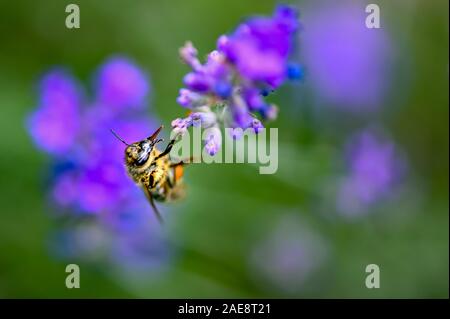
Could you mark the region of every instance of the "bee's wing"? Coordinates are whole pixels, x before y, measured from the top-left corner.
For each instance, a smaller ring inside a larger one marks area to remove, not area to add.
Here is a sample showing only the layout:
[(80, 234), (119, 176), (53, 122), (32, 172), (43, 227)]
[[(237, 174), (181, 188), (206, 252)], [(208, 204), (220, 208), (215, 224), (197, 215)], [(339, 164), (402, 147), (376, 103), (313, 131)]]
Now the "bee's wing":
[(185, 184), (181, 181), (179, 181), (176, 185), (171, 188), (170, 189), (167, 194), (167, 201), (171, 202), (183, 199), (186, 195), (186, 189)]

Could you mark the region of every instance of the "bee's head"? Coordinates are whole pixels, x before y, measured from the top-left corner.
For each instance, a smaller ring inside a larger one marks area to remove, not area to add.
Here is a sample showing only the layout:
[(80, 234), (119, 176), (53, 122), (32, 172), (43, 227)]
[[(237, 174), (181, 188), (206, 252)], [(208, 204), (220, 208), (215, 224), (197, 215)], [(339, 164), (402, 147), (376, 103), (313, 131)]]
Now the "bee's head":
[(134, 143), (128, 146), (125, 151), (126, 161), (128, 165), (142, 166), (149, 160), (154, 144), (147, 140), (145, 140), (138, 142)]
[(127, 143), (116, 134), (112, 131), (115, 136), (127, 146), (125, 150), (125, 160), (127, 165), (137, 166), (141, 166), (145, 164), (150, 160), (151, 160), (152, 152), (156, 144), (162, 141), (162, 139), (158, 139), (156, 138), (162, 128), (162, 126), (157, 130), (149, 137), (141, 141), (130, 144)]

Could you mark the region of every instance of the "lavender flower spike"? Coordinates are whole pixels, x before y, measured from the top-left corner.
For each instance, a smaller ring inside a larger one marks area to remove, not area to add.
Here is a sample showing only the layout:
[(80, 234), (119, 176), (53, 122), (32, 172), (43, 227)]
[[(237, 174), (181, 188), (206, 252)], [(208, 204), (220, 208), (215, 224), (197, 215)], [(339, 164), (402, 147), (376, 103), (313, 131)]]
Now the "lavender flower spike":
[(100, 69), (98, 73), (96, 81), (97, 89), (97, 97), (98, 103), (111, 107), (117, 110), (129, 108), (142, 108), (149, 91), (148, 81), (144, 73), (130, 61), (122, 57), (113, 57), (106, 61)]
[[(54, 253), (67, 255), (61, 257), (88, 259), (94, 256), (100, 260), (100, 256), (121, 265), (138, 262), (143, 264), (146, 272), (151, 265), (165, 265), (169, 260), (170, 250), (159, 228), (149, 225), (154, 220), (148, 217), (148, 203), (145, 197), (128, 177), (123, 165), (123, 145), (115, 139), (110, 132), (111, 128), (118, 131), (126, 141), (136, 141), (146, 136), (157, 127), (146, 113), (142, 103), (147, 101), (150, 85), (143, 71), (129, 60), (122, 57), (114, 57), (106, 61), (96, 73), (95, 92), (92, 100), (82, 99), (77, 83), (67, 72), (60, 70), (52, 70), (44, 76), (39, 87), (40, 91), (37, 109), (33, 111), (27, 121), (29, 133), (37, 147), (49, 153), (53, 164), (49, 176), (49, 198), (61, 212), (61, 216), (70, 216), (70, 229), (62, 232), (64, 238), (59, 238), (54, 248)], [(86, 224), (86, 215), (89, 215), (90, 225)], [(77, 219), (83, 222), (77, 225)]]
[[(175, 133), (182, 134), (193, 124), (193, 116), (201, 118), (201, 127), (207, 127), (252, 128), (257, 135), (263, 128), (262, 120), (276, 120), (278, 108), (266, 102), (264, 98), (269, 92), (277, 88), (290, 78), (295, 80), (301, 78), (301, 69), (289, 62), (289, 56), (294, 45), (294, 35), (299, 26), (296, 9), (288, 6), (279, 6), (271, 17), (252, 17), (237, 27), (231, 34), (220, 36), (217, 42), (217, 49), (209, 53), (206, 61), (202, 64), (198, 59), (197, 50), (191, 42), (187, 42), (180, 50), (180, 55), (183, 62), (190, 66), (191, 70), (184, 78), (183, 82), (186, 88), (181, 89), (177, 101), (182, 106), (192, 110), (192, 115), (184, 119), (177, 119), (171, 123)], [(210, 150), (216, 150), (218, 143), (212, 143), (213, 139), (205, 141)], [(211, 118), (216, 122), (211, 124)], [(205, 121), (206, 116), (209, 120)]]
[(348, 215), (362, 214), (368, 212), (368, 208), (377, 202), (389, 196), (394, 191), (405, 171), (405, 162), (403, 158), (392, 142), (369, 130), (359, 133), (348, 145), (349, 174), (341, 181), (338, 197), (338, 208), (343, 214)]
[(30, 133), (36, 145), (41, 149), (49, 153), (56, 155), (63, 155), (72, 148), (75, 141), (79, 133), (80, 125), (80, 110), (81, 96), (77, 85), (74, 79), (67, 73), (61, 70), (53, 70), (46, 74), (43, 78), (40, 84), (40, 103), (37, 108), (28, 118), (27, 125)]

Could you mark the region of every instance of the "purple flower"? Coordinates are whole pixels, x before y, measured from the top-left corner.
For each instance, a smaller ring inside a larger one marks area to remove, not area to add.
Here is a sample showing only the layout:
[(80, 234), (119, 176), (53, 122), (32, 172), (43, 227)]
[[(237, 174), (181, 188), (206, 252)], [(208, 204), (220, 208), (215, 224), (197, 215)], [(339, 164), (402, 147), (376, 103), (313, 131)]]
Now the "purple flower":
[(148, 203), (137, 201), (129, 206), (130, 210), (114, 214), (104, 214), (100, 222), (91, 220), (68, 227), (63, 227), (53, 234), (50, 249), (56, 257), (73, 260), (81, 260), (89, 262), (96, 262), (107, 261), (119, 266), (119, 270), (123, 270), (128, 274), (136, 274), (141, 276), (145, 273), (161, 273), (166, 269), (168, 264), (173, 257), (173, 251), (168, 249), (166, 235), (158, 223), (148, 215)]
[[(147, 230), (124, 234), (114, 237), (114, 241), (112, 246), (111, 257), (114, 262), (121, 265), (128, 274), (136, 275), (135, 272), (146, 273), (150, 272), (157, 273), (163, 272), (167, 269), (167, 265), (172, 257), (173, 251), (167, 248), (167, 239), (157, 234), (160, 230), (152, 233), (150, 229)], [(148, 219), (151, 219), (150, 216), (144, 216)]]
[(355, 137), (350, 143), (348, 147), (349, 174), (344, 179), (341, 183), (338, 198), (338, 208), (343, 214), (350, 215), (361, 213), (365, 213), (370, 206), (391, 194), (399, 182), (405, 171), (405, 163), (398, 151), (393, 143), (379, 136), (372, 131), (366, 130)]
[(214, 91), (219, 97), (223, 99), (227, 99), (231, 95), (233, 87), (232, 86), (229, 82), (223, 81), (218, 81), (214, 86)]
[(55, 257), (70, 260), (78, 260), (83, 259), (84, 261), (95, 262), (99, 262), (108, 255), (109, 243), (111, 242), (110, 233), (98, 223), (81, 223), (63, 227), (62, 227), (52, 233), (50, 237), (50, 251)]
[(305, 9), (303, 17), (307, 26), (304, 31), (302, 39), (303, 58), (308, 69), (309, 79), (318, 95), (332, 106), (351, 111), (369, 111), (377, 109), (382, 104), (382, 100), (389, 86), (390, 52), (389, 43), (385, 28), (377, 29), (368, 29), (365, 24), (366, 15), (365, 10), (365, 4), (351, 1), (324, 1), (321, 6), (316, 5), (309, 10)]
[(79, 207), (82, 211), (95, 214), (99, 214), (106, 211), (116, 210), (121, 208), (120, 202), (127, 196), (125, 187), (133, 187), (132, 183), (127, 183), (127, 176), (123, 173), (123, 169), (113, 161), (108, 162), (106, 161), (98, 162), (93, 165), (87, 165), (79, 174), (77, 182), (77, 187), (83, 192), (78, 195), (78, 203)]
[[(201, 114), (207, 108), (207, 113), (215, 113), (215, 123), (206, 122), (208, 126), (226, 127), (247, 129), (252, 127), (255, 133), (261, 132), (263, 126), (258, 116), (263, 120), (274, 120), (277, 116), (277, 107), (265, 102), (264, 97), (269, 92), (280, 86), (288, 77), (298, 79), (301, 75), (301, 69), (290, 64), (288, 60), (293, 46), (294, 34), (299, 25), (296, 10), (286, 6), (279, 6), (271, 17), (252, 17), (237, 27), (231, 34), (221, 36), (217, 42), (217, 49), (209, 53), (206, 61), (203, 65), (198, 59), (197, 51), (190, 41), (180, 51), (181, 59), (193, 69), (184, 78), (185, 89), (181, 89), (177, 101), (181, 106), (190, 108), (194, 114)], [(188, 127), (193, 125), (191, 119), (176, 119), (172, 124), (173, 129), (176, 134), (184, 134)], [(216, 151), (217, 143), (210, 143), (207, 148)]]
[(77, 109), (81, 100), (78, 84), (72, 76), (63, 69), (54, 69), (44, 75), (40, 83), (39, 88), (41, 94), (40, 97), (40, 106), (45, 107), (56, 107), (64, 109)]
[(264, 130), (264, 127), (261, 122), (257, 119), (253, 119), (251, 125), (251, 126), (254, 130), (257, 135), (263, 128)]
[(262, 117), (265, 119), (269, 120), (273, 120), (277, 118), (278, 114), (278, 108), (276, 105), (272, 104), (268, 105), (265, 105), (261, 112), (262, 112)]
[(176, 119), (171, 122), (172, 130), (175, 134), (183, 135), (187, 130), (189, 127), (193, 125), (192, 123), (192, 119), (189, 117), (188, 117), (184, 119), (178, 118)]
[(77, 175), (72, 172), (65, 172), (67, 173), (60, 174), (57, 178), (53, 186), (52, 193), (51, 192), (52, 197), (57, 204), (62, 207), (69, 207), (74, 205), (81, 191), (78, 187)]
[(248, 42), (251, 40), (243, 38), (245, 39), (240, 39), (233, 42), (233, 48), (236, 64), (241, 74), (242, 74), (247, 78), (253, 81), (264, 83), (273, 88), (277, 87), (285, 80), (285, 64), (281, 56), (274, 51), (263, 51), (255, 45)]
[(177, 97), (177, 101), (181, 106), (189, 108), (193, 106), (193, 103), (200, 100), (201, 96), (198, 94), (187, 89), (183, 88), (184, 89), (180, 89), (178, 99)]
[[(110, 129), (114, 129), (122, 138), (130, 143), (143, 139), (156, 129), (156, 125), (144, 111), (143, 107), (148, 95), (149, 85), (147, 78), (139, 68), (126, 59), (117, 57), (108, 60), (99, 70), (97, 76), (95, 102), (82, 101), (75, 81), (65, 73), (58, 70), (48, 73), (41, 82), (40, 103), (37, 110), (31, 115), (28, 121), (30, 134), (37, 145), (52, 156), (55, 163), (51, 181), (50, 197), (58, 208), (63, 208), (73, 219), (82, 215), (90, 215), (91, 225), (87, 228), (80, 224), (62, 232), (62, 247), (55, 247), (56, 252), (67, 250), (70, 258), (91, 258), (96, 252), (111, 261), (123, 263), (127, 257), (127, 265), (136, 262), (145, 261), (144, 265), (165, 263), (170, 253), (167, 249), (167, 242), (154, 228), (141, 226), (154, 222), (151, 208), (142, 192), (127, 175), (124, 164), (124, 146), (111, 134)], [(88, 241), (82, 240), (82, 236), (87, 236)], [(88, 237), (94, 233), (99, 236)]]
[(96, 80), (97, 94), (97, 101), (101, 104), (103, 104), (110, 108), (114, 108), (118, 110), (133, 108), (142, 108), (149, 91), (149, 86), (145, 74), (129, 60), (122, 57), (115, 57), (109, 59), (100, 69)]
[(204, 128), (208, 128), (212, 126), (214, 126), (217, 121), (217, 117), (216, 117), (215, 113), (214, 113), (210, 111), (206, 111), (202, 112), (195, 112), (190, 114), (189, 116), (192, 121), (192, 125), (196, 126), (200, 126)]
[[(218, 95), (222, 97), (224, 93), (231, 93), (231, 86), (226, 91), (226, 85), (229, 84), (231, 69), (226, 65), (225, 57), (217, 51), (212, 51), (208, 56), (207, 62), (203, 65), (200, 64), (194, 68), (191, 64), (192, 69), (193, 67), (193, 72), (187, 74), (184, 78), (184, 83), (187, 88), (198, 93), (207, 93), (219, 89)], [(189, 41), (180, 51), (182, 52), (191, 50), (192, 45)]]
[(206, 64), (202, 67), (201, 71), (205, 74), (210, 77), (213, 82), (217, 82), (224, 81), (231, 78), (232, 75), (230, 66), (225, 62), (227, 62), (225, 57), (220, 51), (214, 50), (208, 54), (207, 60)]
[(200, 69), (201, 65), (200, 62), (197, 57), (197, 49), (193, 46), (191, 42), (187, 42), (185, 46), (181, 48), (180, 49), (180, 56), (184, 63), (185, 63), (191, 67), (192, 69), (196, 70)]
[(182, 136), (186, 133), (188, 128), (192, 126), (200, 128), (208, 129), (206, 138), (204, 138), (204, 146), (205, 150), (209, 155), (213, 156), (220, 150), (222, 141), (222, 135), (220, 130), (217, 124), (217, 117), (215, 113), (211, 111), (208, 107), (198, 108), (199, 111), (190, 113), (189, 117), (183, 118), (178, 118), (172, 121), (172, 133)]
[(187, 74), (184, 78), (184, 83), (187, 88), (191, 90), (196, 92), (203, 93), (208, 92), (211, 88), (211, 84), (208, 78), (202, 74), (192, 72)]
[(207, 132), (208, 133), (205, 139), (205, 150), (210, 156), (214, 156), (220, 150), (222, 141), (222, 135), (220, 129), (216, 127), (212, 127), (214, 128), (209, 128)]
[[(320, 266), (326, 258), (327, 252), (327, 248), (322, 238), (316, 234), (304, 223), (300, 219), (293, 215), (286, 215), (274, 224), (273, 228), (268, 231), (266, 236), (254, 245), (250, 255), (249, 261), (250, 271), (252, 275), (257, 282), (265, 282), (280, 290), (290, 293), (296, 293), (301, 291), (305, 282)], [(267, 284), (263, 286), (267, 288)]]
[(167, 235), (164, 228), (153, 218), (152, 213), (148, 206), (148, 202), (144, 200), (130, 203), (127, 210), (123, 210), (118, 214), (105, 215), (105, 223), (116, 232), (111, 244), (110, 257), (116, 264), (120, 264), (128, 273), (143, 272), (163, 272), (167, 267), (168, 262), (173, 258), (173, 250), (168, 249), (167, 240)]
[(144, 118), (126, 120), (115, 118), (94, 117), (93, 114), (103, 114), (96, 112), (86, 112), (84, 119), (84, 133), (82, 137), (86, 139), (83, 143), (78, 144), (76, 149), (72, 150), (72, 157), (76, 162), (76, 168), (63, 173), (56, 180), (52, 194), (55, 201), (63, 206), (69, 206), (78, 211), (93, 214), (98, 214), (108, 211), (119, 211), (143, 194), (135, 193), (136, 187), (127, 175), (124, 166), (124, 153), (123, 144), (119, 143), (109, 131), (110, 127), (120, 132), (121, 136), (128, 141), (136, 141), (147, 135), (157, 126), (149, 120)]
[(284, 80), (286, 75), (287, 61), (288, 55), (292, 46), (292, 36), (298, 26), (297, 13), (293, 8), (285, 6), (279, 6), (272, 17), (256, 17), (250, 19), (238, 27), (234, 33), (228, 37), (225, 45), (221, 44), (224, 52), (229, 60), (235, 63), (242, 76), (249, 80), (264, 83), (273, 88), (278, 87)]
[[(119, 143), (110, 132), (111, 127), (119, 132), (123, 138), (129, 141), (137, 141), (148, 135), (156, 126), (144, 114), (137, 116), (134, 111), (132, 116), (127, 116), (125, 108), (119, 115), (114, 108), (118, 105), (110, 105), (97, 103), (86, 107), (81, 112), (80, 108), (76, 118), (79, 128), (75, 139), (64, 148), (66, 155), (76, 161), (75, 168), (61, 174), (55, 178), (52, 194), (55, 202), (63, 206), (69, 206), (77, 211), (93, 214), (98, 214), (107, 211), (119, 211), (137, 197), (134, 191), (135, 186), (127, 175), (123, 165), (124, 155), (123, 144)], [(65, 136), (63, 127), (59, 132), (52, 126), (46, 125), (48, 121), (58, 115), (59, 105), (54, 104), (48, 113), (44, 114), (48, 117), (36, 118), (36, 125), (42, 128), (43, 132), (48, 135), (57, 134)], [(114, 81), (105, 78), (106, 74), (116, 75), (106, 72), (102, 79), (107, 83), (99, 87), (106, 87)], [(73, 119), (67, 113), (63, 119), (72, 124)], [(108, 69), (113, 60), (109, 60), (101, 69)], [(138, 71), (137, 67), (129, 64), (129, 68)], [(129, 90), (130, 95), (138, 96)], [(68, 104), (61, 104), (62, 108)], [(43, 91), (48, 96), (49, 92)], [(38, 139), (37, 143), (43, 142)], [(147, 88), (148, 83), (144, 83)]]
[(80, 110), (81, 97), (78, 87), (74, 79), (67, 73), (61, 70), (52, 70), (43, 77), (39, 87), (41, 92), (40, 98), (40, 102), (36, 110), (28, 117), (27, 124), (30, 134), (38, 147), (43, 150), (56, 155), (62, 155), (68, 151), (73, 145), (79, 133), (80, 125)]
[(263, 94), (261, 94), (261, 90), (260, 90), (256, 88), (244, 88), (243, 91), (243, 95), (246, 103), (250, 111), (258, 111), (262, 109), (266, 106), (266, 104), (263, 98)]

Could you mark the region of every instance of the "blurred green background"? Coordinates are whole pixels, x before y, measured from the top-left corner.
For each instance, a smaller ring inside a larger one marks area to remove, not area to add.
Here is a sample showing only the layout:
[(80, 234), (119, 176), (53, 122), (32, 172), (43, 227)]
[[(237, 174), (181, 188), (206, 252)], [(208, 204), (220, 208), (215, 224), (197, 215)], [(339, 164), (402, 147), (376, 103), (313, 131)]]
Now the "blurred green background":
[[(166, 127), (174, 117), (184, 116), (184, 110), (174, 102), (187, 68), (179, 62), (178, 49), (187, 40), (192, 40), (203, 55), (214, 48), (218, 36), (232, 30), (243, 18), (253, 14), (269, 14), (277, 3), (270, 1), (217, 0), (167, 1), (75, 1), (81, 9), (81, 29), (71, 30), (64, 27), (66, 1), (0, 1), (0, 143), (1, 147), (0, 170), (0, 297), (333, 297), (379, 298), (384, 297), (448, 297), (448, 126), (448, 1), (372, 1), (380, 5), (384, 30), (389, 34), (396, 57), (388, 95), (380, 113), (353, 120), (341, 114), (321, 118), (314, 113), (308, 83), (284, 87), (272, 97), (280, 106), (280, 116), (272, 126), (279, 128), (280, 149), (279, 171), (274, 175), (259, 175), (255, 165), (194, 165), (188, 169), (186, 179), (189, 195), (185, 201), (171, 207), (168, 227), (174, 241), (183, 246), (179, 256), (163, 274), (136, 279), (107, 265), (81, 264), (81, 290), (65, 288), (65, 262), (51, 257), (48, 248), (49, 232), (56, 227), (51, 217), (42, 185), (47, 157), (35, 149), (25, 129), (24, 119), (37, 103), (35, 84), (41, 74), (54, 65), (65, 65), (87, 85), (91, 72), (111, 54), (122, 53), (132, 58), (150, 74), (153, 86), (151, 106)], [(377, 212), (355, 221), (339, 219), (322, 206), (325, 180), (340, 166), (339, 159), (345, 134), (374, 120), (389, 131), (395, 141), (404, 151), (409, 161), (408, 182), (399, 198), (380, 207)], [(249, 258), (253, 246), (269, 234), (272, 226), (283, 216), (294, 216), (305, 223), (326, 248), (326, 257), (307, 277), (299, 292), (288, 291), (272, 286), (254, 274)], [(364, 285), (366, 264), (381, 265), (381, 288), (368, 290)], [(288, 1), (301, 9), (314, 7), (313, 1)]]

